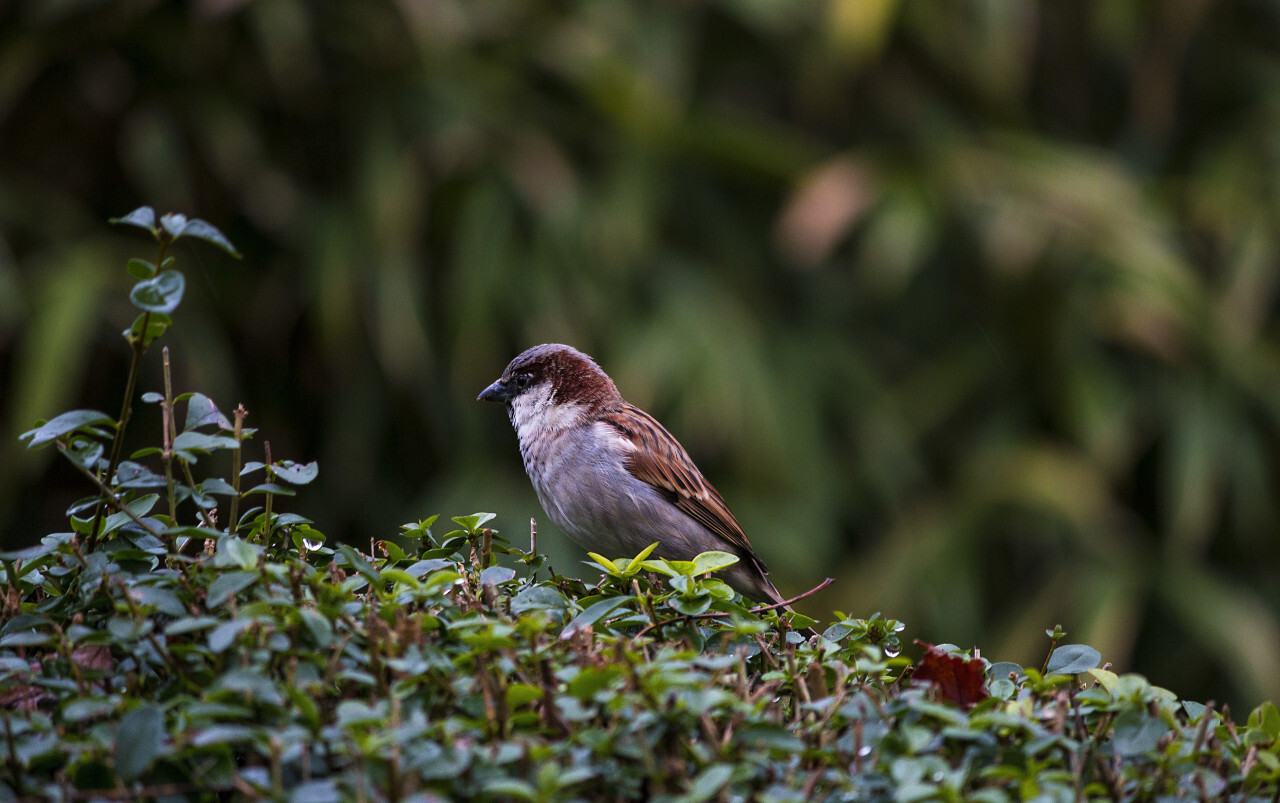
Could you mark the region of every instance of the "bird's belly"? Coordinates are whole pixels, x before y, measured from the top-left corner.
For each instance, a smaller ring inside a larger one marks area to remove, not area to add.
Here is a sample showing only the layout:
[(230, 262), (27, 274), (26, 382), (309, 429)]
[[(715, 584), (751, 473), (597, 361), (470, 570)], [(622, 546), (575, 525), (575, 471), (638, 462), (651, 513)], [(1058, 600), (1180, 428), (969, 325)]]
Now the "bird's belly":
[(544, 509), (553, 522), (582, 547), (610, 558), (633, 556), (657, 540), (662, 542), (658, 554), (671, 559), (691, 559), (697, 552), (690, 543), (700, 526), (668, 502), (651, 486), (636, 479), (623, 469), (618, 456), (581, 451), (571, 458), (543, 459), (538, 471), (529, 471), (535, 490)]

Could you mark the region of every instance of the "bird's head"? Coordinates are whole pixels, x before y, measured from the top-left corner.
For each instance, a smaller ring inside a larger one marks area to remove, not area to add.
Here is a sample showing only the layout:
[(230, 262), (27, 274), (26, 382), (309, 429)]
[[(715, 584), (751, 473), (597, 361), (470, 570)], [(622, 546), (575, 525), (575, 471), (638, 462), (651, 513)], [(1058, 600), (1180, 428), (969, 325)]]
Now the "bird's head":
[(621, 398), (613, 382), (591, 357), (569, 346), (560, 344), (544, 344), (530, 348), (513, 359), (499, 378), (480, 393), (476, 400), (505, 403), (517, 429), (522, 430), (521, 423), (556, 428), (570, 425), (578, 416), (595, 414), (620, 404)]

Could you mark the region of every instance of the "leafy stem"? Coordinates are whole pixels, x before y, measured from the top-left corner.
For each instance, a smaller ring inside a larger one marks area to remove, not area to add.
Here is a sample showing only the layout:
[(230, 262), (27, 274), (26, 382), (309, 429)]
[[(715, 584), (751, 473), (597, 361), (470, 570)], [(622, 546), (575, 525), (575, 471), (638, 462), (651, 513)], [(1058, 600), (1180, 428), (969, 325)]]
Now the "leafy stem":
[[(132, 414), (132, 404), (142, 360), (149, 344), (147, 335), (151, 320), (151, 310), (144, 310), (140, 334), (128, 337), (131, 347), (132, 355), (120, 414), (112, 443), (106, 474), (108, 483), (115, 474), (122, 456), (125, 432)], [(108, 490), (97, 506), (85, 549), (91, 552), (96, 548), (105, 502), (110, 495)], [(158, 271), (162, 267), (170, 235), (162, 230), (157, 230), (156, 235), (159, 245), (155, 264)], [(105, 488), (101, 481), (97, 483)]]
[[(174, 398), (172, 390), (169, 350), (167, 346), (162, 350), (163, 362), (164, 399), (162, 401), (163, 419), (163, 444), (162, 459), (164, 463), (171, 524), (177, 527), (176, 497), (173, 476), (173, 461), (174, 455), (173, 444), (177, 436), (174, 415)], [(178, 462), (187, 485), (194, 492), (197, 486), (187, 460), (179, 458)], [(203, 506), (197, 504), (197, 512), (207, 528), (216, 530), (216, 524)]]

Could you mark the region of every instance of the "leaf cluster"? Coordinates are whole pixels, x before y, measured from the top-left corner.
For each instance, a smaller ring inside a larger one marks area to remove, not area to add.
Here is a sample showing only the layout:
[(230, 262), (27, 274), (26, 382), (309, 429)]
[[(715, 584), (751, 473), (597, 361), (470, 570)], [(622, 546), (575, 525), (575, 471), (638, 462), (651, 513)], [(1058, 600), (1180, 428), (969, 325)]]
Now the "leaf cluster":
[(950, 659), (976, 670), (982, 700), (961, 702), (895, 654), (902, 624), (878, 616), (840, 619), (808, 642), (743, 607), (740, 600), (717, 601), (726, 618), (694, 618), (685, 609), (690, 588), (718, 589), (719, 582), (655, 560), (608, 562), (640, 571), (604, 576), (595, 587), (543, 570), (544, 556), (509, 545), (479, 514), (454, 519), (457, 528), (438, 536), (434, 518), (411, 525), (367, 554), (348, 545), (323, 546), (317, 532), (258, 542), (222, 533), (213, 552), (190, 560), (135, 532), (116, 531), (104, 550), (86, 555), (76, 534), (50, 534), (38, 547), (2, 554), (8, 610), (0, 634), (0, 700), (7, 709), (0, 782), (6, 796), (164, 796), (194, 800), (222, 794), (279, 799), (400, 799), (419, 793), (473, 799), (712, 799), (722, 794), (763, 799), (1101, 799), (1173, 795), (1268, 794), (1280, 776), (1280, 712), (1266, 703), (1241, 726), (1213, 707), (1180, 700), (1137, 675), (1118, 675), (1101, 666), (1098, 652), (1081, 645), (1058, 645), (1042, 669), (985, 661), (944, 646)]

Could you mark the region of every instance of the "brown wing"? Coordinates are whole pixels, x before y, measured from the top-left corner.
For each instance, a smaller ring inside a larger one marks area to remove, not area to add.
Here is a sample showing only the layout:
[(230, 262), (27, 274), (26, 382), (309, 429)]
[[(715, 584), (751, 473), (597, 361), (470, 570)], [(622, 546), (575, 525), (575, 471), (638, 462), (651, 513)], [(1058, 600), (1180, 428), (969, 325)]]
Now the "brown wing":
[(700, 472), (678, 441), (653, 417), (631, 404), (625, 403), (621, 415), (609, 417), (608, 422), (634, 443), (635, 449), (628, 457), (627, 466), (634, 476), (658, 489), (678, 508), (726, 542), (726, 550), (750, 561), (765, 575), (767, 571), (754, 553), (746, 536), (722, 497)]

